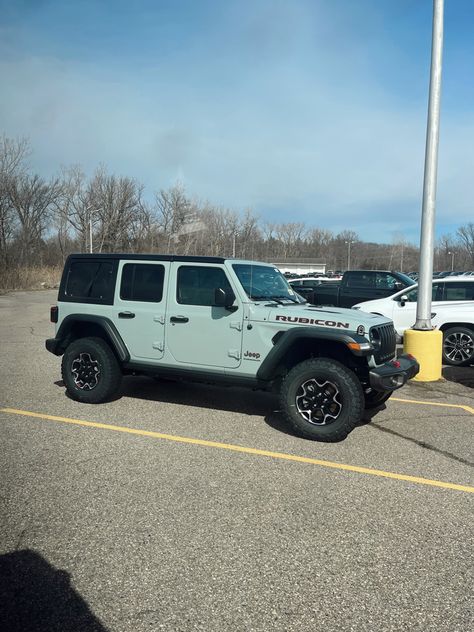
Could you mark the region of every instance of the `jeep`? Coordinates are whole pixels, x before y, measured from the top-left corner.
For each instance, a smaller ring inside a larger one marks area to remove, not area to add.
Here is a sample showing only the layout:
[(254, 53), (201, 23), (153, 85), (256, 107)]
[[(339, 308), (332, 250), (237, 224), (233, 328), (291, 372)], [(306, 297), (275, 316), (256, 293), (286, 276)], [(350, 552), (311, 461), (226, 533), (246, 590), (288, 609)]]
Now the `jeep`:
[(282, 412), (294, 430), (304, 437), (324, 441), (340, 441), (357, 425), (366, 409), (379, 406), (420, 369), (414, 357), (408, 354), (396, 358), (396, 340), (392, 321), (384, 317), (349, 309), (310, 306), (291, 288), (283, 274), (271, 264), (229, 258), (131, 254), (76, 254), (68, 257), (61, 280), (57, 305), (51, 308), (51, 321), (55, 323), (55, 337), (46, 341), (47, 351), (62, 357), (62, 378), (70, 397), (85, 404), (106, 402), (119, 391), (123, 374), (144, 374), (278, 391)]

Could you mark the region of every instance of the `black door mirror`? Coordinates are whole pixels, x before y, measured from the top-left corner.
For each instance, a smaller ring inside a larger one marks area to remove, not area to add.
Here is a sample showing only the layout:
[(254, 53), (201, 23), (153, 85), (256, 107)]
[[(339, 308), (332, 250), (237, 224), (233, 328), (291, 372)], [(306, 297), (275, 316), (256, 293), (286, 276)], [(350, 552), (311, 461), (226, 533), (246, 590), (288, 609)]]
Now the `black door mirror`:
[(227, 309), (231, 309), (235, 300), (235, 294), (231, 291), (227, 291), (221, 288), (216, 288), (214, 296), (214, 306), (219, 307), (223, 307)]
[(399, 296), (399, 301), (401, 306), (404, 307), (406, 302), (408, 301), (408, 296), (405, 294), (400, 297)]

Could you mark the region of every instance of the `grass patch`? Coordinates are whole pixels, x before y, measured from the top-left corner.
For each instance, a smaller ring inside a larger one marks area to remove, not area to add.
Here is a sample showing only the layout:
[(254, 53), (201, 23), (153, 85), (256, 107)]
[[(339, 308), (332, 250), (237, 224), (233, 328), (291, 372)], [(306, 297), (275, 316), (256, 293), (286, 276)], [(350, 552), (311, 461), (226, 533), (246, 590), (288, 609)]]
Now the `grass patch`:
[(21, 290), (32, 290), (49, 289), (58, 287), (62, 271), (62, 267), (56, 266), (43, 266), (41, 267), (23, 267), (19, 268), (13, 267), (0, 269), (0, 292), (5, 293), (6, 291)]

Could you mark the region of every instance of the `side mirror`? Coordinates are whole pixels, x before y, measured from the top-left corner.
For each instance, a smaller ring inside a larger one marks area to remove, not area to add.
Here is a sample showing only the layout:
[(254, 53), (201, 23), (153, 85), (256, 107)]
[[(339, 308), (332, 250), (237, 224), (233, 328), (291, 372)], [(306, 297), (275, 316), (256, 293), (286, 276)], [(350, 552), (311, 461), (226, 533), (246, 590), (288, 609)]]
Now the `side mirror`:
[(394, 286), (397, 291), (402, 289), (404, 288), (404, 284), (402, 282), (398, 281), (397, 280), (394, 284)]
[(407, 301), (408, 303), (408, 296), (404, 294), (400, 297), (399, 298), (400, 305), (403, 307), (403, 305), (404, 307)]
[(233, 292), (227, 292), (221, 288), (216, 288), (214, 295), (214, 306), (219, 307), (223, 307), (227, 309), (231, 309), (235, 300), (235, 296)]

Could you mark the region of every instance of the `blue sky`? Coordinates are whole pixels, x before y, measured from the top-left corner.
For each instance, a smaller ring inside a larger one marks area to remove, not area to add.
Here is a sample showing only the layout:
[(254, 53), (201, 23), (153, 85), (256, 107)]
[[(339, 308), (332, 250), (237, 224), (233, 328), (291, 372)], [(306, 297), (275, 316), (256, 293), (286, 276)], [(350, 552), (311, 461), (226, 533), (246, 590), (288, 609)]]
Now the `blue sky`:
[[(389, 242), (397, 235), (418, 243), (420, 221), (430, 55), (432, 0), (166, 0), (75, 0), (1, 0), (0, 73), (3, 88), (0, 103), (0, 129), (10, 136), (29, 136), (33, 147), (32, 168), (49, 177), (59, 166), (80, 163), (88, 174), (101, 162), (111, 171), (135, 177), (145, 184), (149, 193), (180, 180), (192, 196), (237, 210), (252, 208), (264, 221), (296, 221), (337, 231), (351, 227), (364, 239)], [(446, 0), (444, 64), (437, 221), (438, 236), (455, 230), (459, 225), (474, 220), (474, 1)]]

